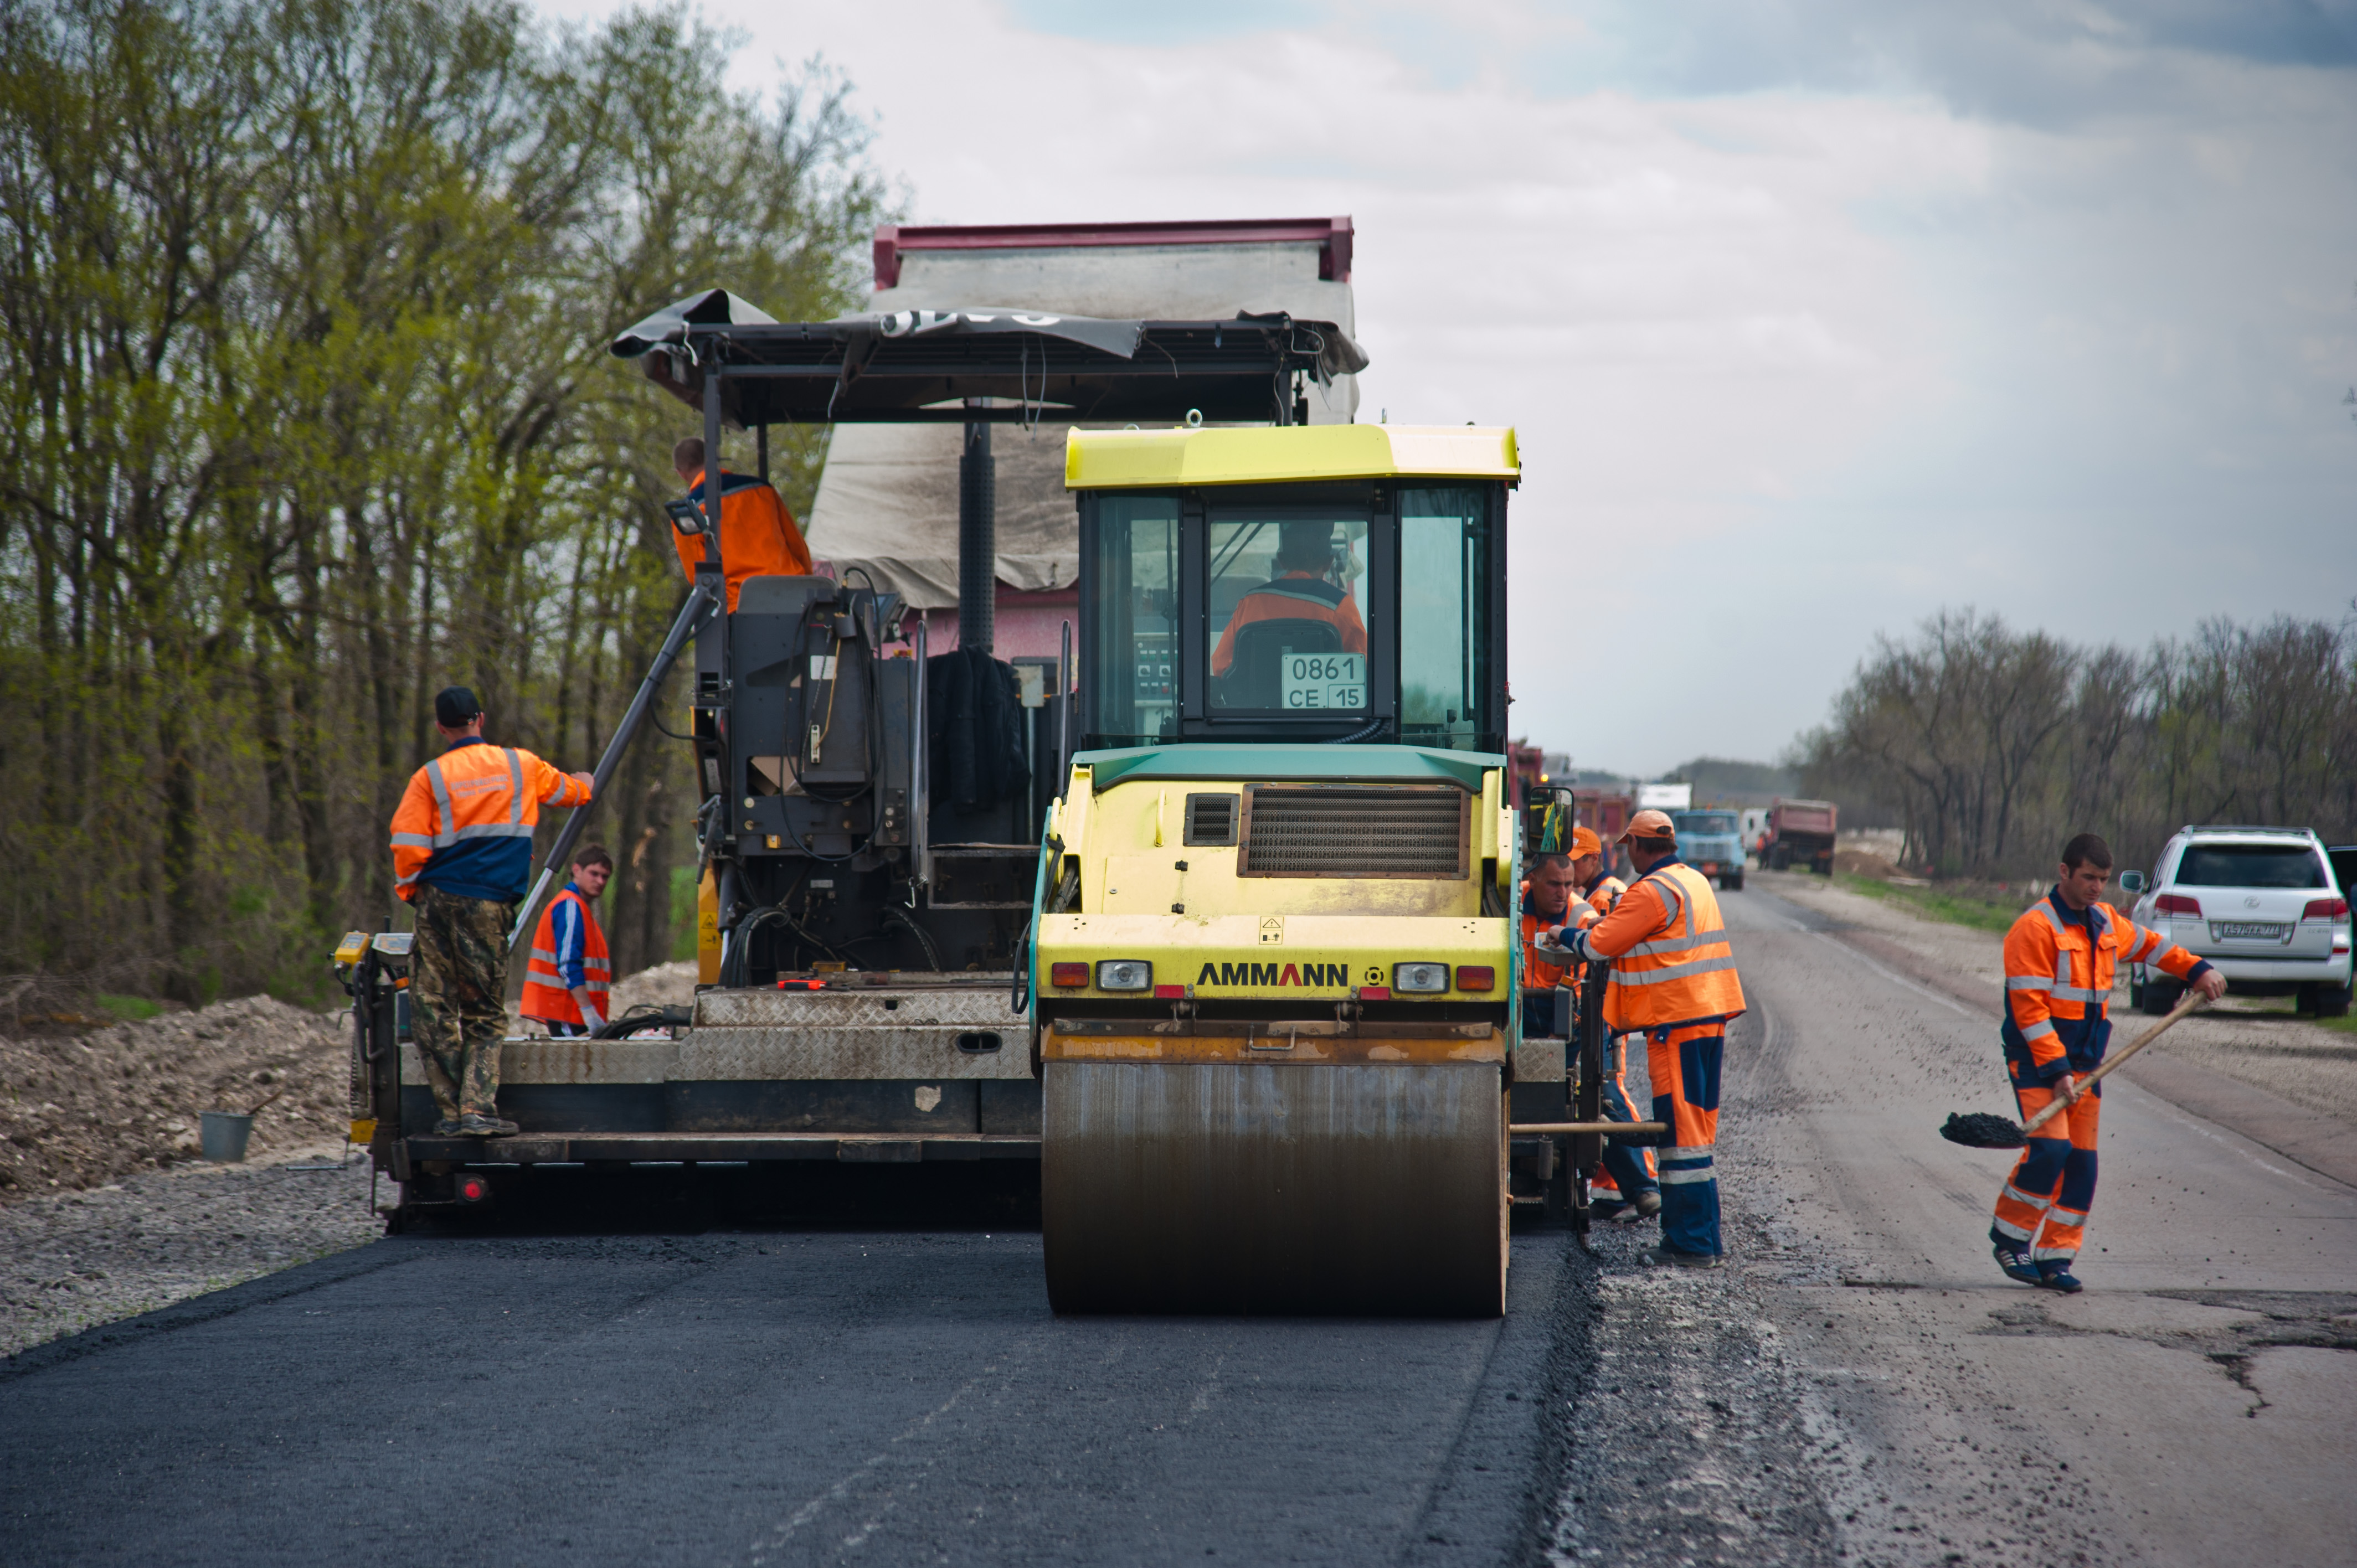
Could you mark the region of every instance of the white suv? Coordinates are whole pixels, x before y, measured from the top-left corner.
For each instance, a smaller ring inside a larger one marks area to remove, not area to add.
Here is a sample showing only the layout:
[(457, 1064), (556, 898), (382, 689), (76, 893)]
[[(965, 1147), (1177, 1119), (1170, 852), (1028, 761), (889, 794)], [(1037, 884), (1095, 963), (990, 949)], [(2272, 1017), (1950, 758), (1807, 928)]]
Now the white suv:
[[(2208, 961), (2224, 974), (2233, 993), (2261, 996), (2297, 994), (2303, 1007), (2323, 1016), (2345, 1015), (2350, 1006), (2352, 967), (2351, 911), (2320, 842), (2312, 831), (2257, 827), (2188, 825), (2167, 842), (2149, 887), (2133, 872), (2121, 877), (2123, 890), (2136, 896), (2131, 918)], [(2131, 965), (2131, 996), (2147, 1013), (2167, 1013), (2182, 993), (2181, 983), (2157, 969)]]

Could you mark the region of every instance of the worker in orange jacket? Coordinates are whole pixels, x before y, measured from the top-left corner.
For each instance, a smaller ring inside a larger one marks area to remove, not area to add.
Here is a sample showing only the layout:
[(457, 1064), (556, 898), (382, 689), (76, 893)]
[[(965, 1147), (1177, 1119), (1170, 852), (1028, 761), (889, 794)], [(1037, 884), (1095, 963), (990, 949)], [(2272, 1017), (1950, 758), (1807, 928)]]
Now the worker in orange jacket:
[(2096, 1181), (2101, 1084), (2083, 1088), (2080, 1078), (2102, 1064), (2110, 1033), (2107, 1007), (2118, 964), (2131, 962), (2157, 966), (2213, 1001), (2226, 990), (2225, 977), (2205, 961), (2123, 917), (2101, 901), (2114, 862), (2106, 842), (2093, 833), (2080, 833), (2066, 843), (2052, 892), (2017, 918), (2003, 945), (2007, 1008), (2001, 1036), (2005, 1059), (2024, 1121), (2061, 1097), (2069, 1106), (2040, 1131), (2064, 1126), (2068, 1135), (2031, 1136), (1998, 1197), (1990, 1234), (1998, 1265), (2012, 1279), (2071, 1294), (2083, 1287), (2071, 1271), (2082, 1243)]
[(564, 774), (526, 750), (494, 746), (482, 739), (483, 709), (470, 689), (451, 686), (436, 698), (436, 723), (448, 748), (413, 775), (393, 820), (391, 832), (396, 892), (412, 906), (414, 924), (414, 974), (410, 989), (412, 1034), (441, 1118), (435, 1131), (443, 1135), (508, 1135), (518, 1128), (496, 1114), (500, 1044), (505, 1029), (504, 999), (509, 925), (526, 891), (540, 803), (576, 808), (589, 803), (594, 785), (588, 773)]
[(1644, 1258), (1650, 1263), (1716, 1268), (1723, 1251), (1714, 1155), (1726, 1027), (1747, 1009), (1735, 961), (1710, 879), (1677, 860), (1674, 826), (1664, 812), (1648, 808), (1636, 813), (1621, 838), (1640, 875), (1610, 912), (1591, 928), (1568, 933), (1566, 945), (1583, 961), (1612, 960), (1604, 1002), (1605, 1025), (1615, 1032), (1646, 1035), (1654, 1120), (1670, 1124), (1673, 1143), (1660, 1160), (1663, 1242)]
[(544, 1024), (552, 1038), (592, 1036), (607, 1023), (611, 971), (608, 944), (591, 906), (612, 877), (612, 855), (600, 845), (590, 845), (573, 855), (570, 882), (545, 907), (532, 942), (520, 1006), (521, 1016)]
[(1357, 606), (1347, 588), (1332, 580), (1338, 575), (1332, 523), (1295, 521), (1279, 524), (1279, 542), (1273, 564), (1277, 575), (1246, 593), (1238, 602), (1212, 653), (1211, 669), (1214, 677), (1226, 677), (1232, 664), (1237, 634), (1243, 627), (1264, 619), (1320, 620), (1336, 628), (1341, 652), (1364, 654), (1368, 648), (1367, 633)]
[[(811, 553), (797, 523), (776, 489), (759, 478), (722, 471), (718, 547), (726, 589), (726, 609), (735, 612), (744, 581), (759, 575), (809, 575), (813, 569)], [(703, 508), (706, 464), (705, 444), (699, 436), (680, 440), (673, 448), (673, 467), (688, 489), (687, 499)], [(705, 556), (705, 539), (673, 528), (674, 544), (690, 583)]]

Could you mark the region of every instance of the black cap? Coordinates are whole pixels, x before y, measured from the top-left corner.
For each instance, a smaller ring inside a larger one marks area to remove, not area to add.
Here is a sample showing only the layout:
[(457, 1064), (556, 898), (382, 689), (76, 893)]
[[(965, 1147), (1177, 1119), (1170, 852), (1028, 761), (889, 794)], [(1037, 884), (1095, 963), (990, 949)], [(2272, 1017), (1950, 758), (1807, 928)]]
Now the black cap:
[(463, 727), (483, 715), (482, 708), (471, 689), (461, 686), (453, 686), (441, 691), (434, 700), (436, 721), (445, 727), (455, 729)]

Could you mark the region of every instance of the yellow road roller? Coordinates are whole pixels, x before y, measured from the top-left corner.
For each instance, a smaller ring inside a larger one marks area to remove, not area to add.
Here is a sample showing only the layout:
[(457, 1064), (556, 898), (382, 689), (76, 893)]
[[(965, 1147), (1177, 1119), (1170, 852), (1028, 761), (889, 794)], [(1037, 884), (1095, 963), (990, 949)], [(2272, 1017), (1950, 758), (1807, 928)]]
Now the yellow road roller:
[(1043, 1080), (1042, 1217), (1049, 1293), (1057, 1312), (1489, 1316), (1502, 1312), (1507, 1252), (1509, 1090), (1520, 1036), (1517, 826), (1505, 753), (1506, 502), (1520, 476), (1514, 432), (1506, 428), (1280, 425), (1071, 432), (1065, 469), (1082, 527), (1078, 743), (1044, 832), (1026, 970), (1032, 1055)]

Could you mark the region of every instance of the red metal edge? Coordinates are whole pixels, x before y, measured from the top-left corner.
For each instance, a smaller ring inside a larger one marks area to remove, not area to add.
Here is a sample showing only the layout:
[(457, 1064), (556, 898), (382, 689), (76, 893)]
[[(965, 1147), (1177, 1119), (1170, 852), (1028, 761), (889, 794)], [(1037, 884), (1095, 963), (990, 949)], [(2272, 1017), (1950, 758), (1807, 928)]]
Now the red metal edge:
[(872, 246), (874, 285), (878, 291), (899, 286), (901, 257), (905, 252), (1051, 248), (1089, 248), (1166, 244), (1223, 244), (1315, 242), (1320, 245), (1319, 279), (1349, 283), (1353, 261), (1354, 228), (1349, 214), (1325, 218), (1050, 224), (877, 226)]

